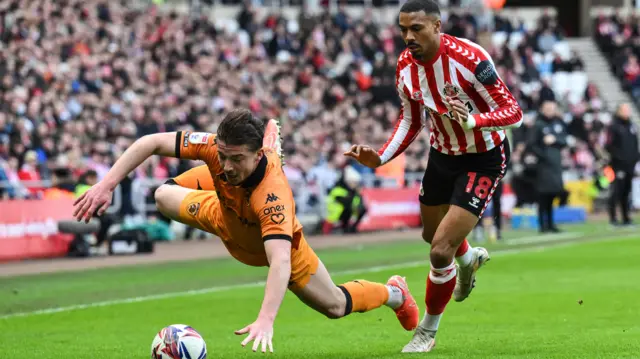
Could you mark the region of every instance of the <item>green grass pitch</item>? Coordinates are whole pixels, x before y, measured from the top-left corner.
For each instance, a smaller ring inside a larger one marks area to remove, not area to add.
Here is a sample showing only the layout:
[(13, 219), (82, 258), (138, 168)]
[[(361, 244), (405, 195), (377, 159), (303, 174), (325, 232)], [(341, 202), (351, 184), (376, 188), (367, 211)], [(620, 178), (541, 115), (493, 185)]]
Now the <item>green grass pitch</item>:
[[(575, 227), (568, 235), (551, 237), (544, 248), (536, 247), (545, 237), (532, 243), (531, 238), (512, 231), (508, 244), (491, 245), (493, 258), (478, 274), (478, 286), (464, 303), (450, 302), (442, 320), (435, 351), (408, 357), (449, 358), (640, 358), (640, 237), (630, 233), (609, 232), (594, 225)], [(245, 267), (231, 260), (210, 260), (184, 263), (103, 269), (74, 273), (39, 275), (0, 279), (0, 358), (148, 358), (152, 338), (163, 326), (176, 323), (193, 325), (207, 341), (209, 358), (246, 358), (264, 355), (239, 346), (242, 338), (232, 333), (255, 320), (264, 293), (261, 285), (233, 286), (265, 279), (266, 269)], [(330, 321), (302, 304), (288, 292), (275, 325), (274, 356), (284, 358), (402, 358), (401, 349), (411, 338), (411, 333), (403, 330), (389, 308)], [(358, 278), (385, 282), (392, 273), (406, 276), (423, 314), (428, 245), (417, 241), (317, 251), (338, 283)], [(210, 288), (206, 291), (126, 303), (113, 303), (120, 299), (194, 290)], [(15, 315), (50, 308), (105, 302), (105, 305), (55, 313)]]

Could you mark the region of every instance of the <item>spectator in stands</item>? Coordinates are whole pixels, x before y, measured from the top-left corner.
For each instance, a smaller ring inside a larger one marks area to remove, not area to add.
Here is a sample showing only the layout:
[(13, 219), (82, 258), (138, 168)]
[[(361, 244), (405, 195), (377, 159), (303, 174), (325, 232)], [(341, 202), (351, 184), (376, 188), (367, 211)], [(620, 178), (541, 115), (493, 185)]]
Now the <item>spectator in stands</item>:
[(77, 199), (79, 197), (83, 194), (94, 185), (98, 182), (98, 173), (94, 170), (89, 170), (81, 175), (76, 186), (74, 192)]
[(609, 200), (609, 215), (610, 223), (615, 226), (620, 224), (617, 218), (616, 207), (620, 207), (622, 214), (622, 225), (630, 225), (631, 221), (629, 213), (630, 207), (630, 195), (632, 188), (632, 180), (634, 176), (636, 165), (640, 159), (640, 153), (638, 147), (638, 133), (636, 125), (631, 122), (630, 117), (631, 113), (630, 104), (624, 103), (619, 106), (615, 116), (608, 130), (606, 149), (609, 153), (610, 157), (610, 164), (613, 170), (615, 176)]
[(555, 57), (552, 63), (552, 71), (553, 73), (561, 71), (565, 72), (584, 71), (584, 64), (575, 51), (571, 51), (571, 57), (566, 61), (561, 57), (559, 53), (555, 53)]
[(542, 104), (541, 112), (534, 126), (530, 131), (526, 149), (537, 156), (536, 177), (536, 187), (538, 199), (538, 211), (540, 227), (540, 232), (559, 232), (559, 229), (555, 226), (553, 216), (553, 200), (566, 194), (563, 182), (562, 150), (567, 144), (567, 133), (564, 122), (559, 118), (555, 102), (548, 101)]
[(19, 171), (18, 172), (18, 176), (19, 180), (23, 182), (28, 182), (27, 187), (29, 191), (32, 198), (42, 198), (44, 188), (37, 183), (42, 180), (41, 179), (38, 167), (38, 162), (37, 155), (35, 151), (27, 151), (24, 156), (24, 162)]
[(0, 200), (4, 199), (8, 199), (15, 198), (15, 190), (12, 185), (7, 174), (7, 170), (8, 164), (4, 159), (0, 158)]
[(75, 198), (75, 184), (72, 175), (71, 171), (67, 168), (58, 168), (54, 169), (52, 179), (52, 186), (44, 190), (43, 197), (45, 199)]
[(640, 64), (638, 63), (638, 59), (635, 55), (631, 55), (628, 60), (624, 66), (624, 72), (625, 80), (627, 84), (630, 88), (633, 96), (637, 98), (640, 97)]
[(616, 13), (609, 16), (603, 15), (598, 16), (595, 20), (595, 28), (594, 40), (600, 49), (609, 61), (610, 69), (618, 78), (622, 82), (624, 89), (632, 95), (636, 103), (640, 103), (640, 67), (637, 56), (640, 56), (640, 33), (638, 29), (636, 17), (622, 18), (620, 13)]

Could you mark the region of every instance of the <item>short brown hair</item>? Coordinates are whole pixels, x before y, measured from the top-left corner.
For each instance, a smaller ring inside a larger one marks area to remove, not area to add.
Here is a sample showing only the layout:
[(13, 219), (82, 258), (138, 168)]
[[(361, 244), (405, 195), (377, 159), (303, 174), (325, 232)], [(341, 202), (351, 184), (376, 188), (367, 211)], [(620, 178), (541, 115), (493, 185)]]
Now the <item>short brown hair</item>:
[(217, 130), (217, 138), (221, 141), (228, 145), (237, 146), (247, 145), (250, 151), (257, 151), (263, 147), (263, 140), (265, 129), (265, 125), (263, 121), (253, 116), (249, 109), (239, 108), (228, 113), (220, 124)]

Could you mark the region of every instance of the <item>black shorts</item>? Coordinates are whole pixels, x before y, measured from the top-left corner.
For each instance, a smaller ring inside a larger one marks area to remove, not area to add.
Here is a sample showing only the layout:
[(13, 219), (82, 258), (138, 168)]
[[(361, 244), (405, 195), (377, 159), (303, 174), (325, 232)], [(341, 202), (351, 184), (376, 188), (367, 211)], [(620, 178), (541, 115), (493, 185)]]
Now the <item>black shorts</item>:
[(462, 207), (480, 218), (488, 205), (499, 182), (505, 175), (510, 156), (510, 147), (506, 137), (502, 144), (484, 153), (473, 153), (454, 156), (443, 154), (431, 148), (427, 167), (422, 182), (419, 199), (421, 203), (427, 206), (434, 206), (448, 204)]

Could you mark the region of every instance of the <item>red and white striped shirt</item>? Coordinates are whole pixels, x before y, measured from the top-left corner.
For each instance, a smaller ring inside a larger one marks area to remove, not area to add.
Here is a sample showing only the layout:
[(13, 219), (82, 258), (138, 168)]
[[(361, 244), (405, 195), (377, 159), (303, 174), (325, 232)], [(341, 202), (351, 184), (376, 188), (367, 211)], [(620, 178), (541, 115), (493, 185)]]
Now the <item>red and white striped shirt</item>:
[[(401, 154), (417, 136), (426, 124), (427, 112), (430, 119), (430, 142), (434, 149), (444, 154), (455, 155), (486, 152), (500, 145), (506, 137), (505, 129), (520, 126), (524, 115), (516, 100), (499, 77), (489, 54), (478, 45), (468, 40), (442, 34), (440, 38), (440, 48), (432, 60), (422, 61), (414, 58), (408, 49), (399, 56), (396, 73), (396, 85), (402, 104), (400, 115), (392, 136), (378, 152), (383, 164)], [(470, 114), (465, 126), (454, 120), (451, 110), (445, 100), (446, 95), (456, 97), (466, 105)]]

